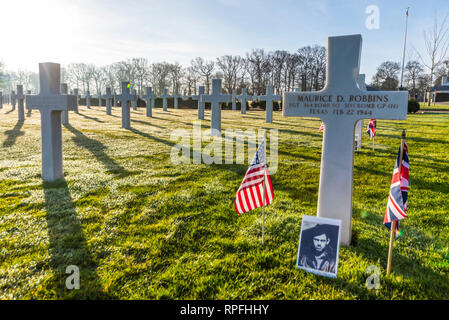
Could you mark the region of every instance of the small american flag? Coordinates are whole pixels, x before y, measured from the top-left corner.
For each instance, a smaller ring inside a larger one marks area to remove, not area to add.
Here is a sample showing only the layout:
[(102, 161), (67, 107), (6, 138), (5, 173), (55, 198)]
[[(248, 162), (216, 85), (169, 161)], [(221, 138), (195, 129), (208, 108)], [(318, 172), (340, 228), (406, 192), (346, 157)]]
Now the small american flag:
[(268, 205), (272, 203), (274, 196), (271, 180), (268, 171), (266, 163), (266, 143), (265, 139), (260, 145), (254, 157), (236, 194), (235, 201), (235, 208), (238, 213), (239, 214), (250, 211), (263, 206), (264, 190), (263, 186), (265, 180), (265, 205)]
[(406, 17), (408, 17), (408, 12), (409, 8), (406, 8)]
[(324, 132), (325, 127), (324, 122), (321, 122), (321, 124), (318, 131), (323, 131)]
[(369, 135), (370, 139), (373, 139), (376, 134), (376, 129), (377, 121), (374, 119), (370, 119), (367, 130), (367, 132)]
[[(404, 219), (408, 217), (406, 213), (409, 184), (409, 165), (408, 148), (406, 143), (404, 140), (404, 148), (401, 169), (399, 173), (400, 149), (395, 163), (388, 201), (383, 224), (390, 230), (392, 221)], [(399, 227), (399, 221), (397, 221), (395, 233), (397, 238), (400, 234)]]

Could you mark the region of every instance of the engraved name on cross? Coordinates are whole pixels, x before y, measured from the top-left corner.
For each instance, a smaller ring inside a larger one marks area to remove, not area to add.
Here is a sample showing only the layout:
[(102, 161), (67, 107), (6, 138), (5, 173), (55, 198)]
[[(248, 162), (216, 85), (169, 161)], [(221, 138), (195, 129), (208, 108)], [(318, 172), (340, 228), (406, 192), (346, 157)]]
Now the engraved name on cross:
[(349, 245), (351, 241), (351, 226), (352, 204), (354, 127), (357, 120), (368, 118), (385, 119), (406, 119), (407, 111), (408, 91), (383, 91), (369, 92), (361, 90), (357, 84), (359, 70), (362, 40), (361, 35), (347, 35), (349, 36), (328, 37), (327, 66), (327, 80), (326, 85), (321, 91), (311, 92), (289, 92), (283, 94), (283, 116), (310, 117), (316, 117), (321, 119), (325, 125), (321, 163), (317, 216), (338, 219), (342, 220), (341, 245)]

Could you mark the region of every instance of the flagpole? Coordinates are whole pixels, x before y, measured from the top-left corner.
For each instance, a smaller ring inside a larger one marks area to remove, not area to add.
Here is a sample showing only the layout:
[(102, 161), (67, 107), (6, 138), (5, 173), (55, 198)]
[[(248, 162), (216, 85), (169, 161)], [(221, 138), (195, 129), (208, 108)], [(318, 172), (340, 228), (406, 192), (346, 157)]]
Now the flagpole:
[(374, 134), (373, 139), (372, 150), (375, 151), (375, 136)]
[(264, 133), (264, 153), (265, 157), (264, 170), (263, 190), (263, 201), (262, 212), (263, 216), (262, 227), (262, 245), (264, 245), (264, 230), (265, 214), (265, 210), (266, 186), (265, 184), (266, 180), (266, 130)]
[(407, 7), (406, 12), (406, 22), (405, 35), (404, 40), (403, 57), (402, 62), (401, 77), (400, 90), (402, 89), (403, 79), (404, 67), (405, 59), (406, 43), (407, 35), (408, 17), (408, 11), (409, 7)]
[[(387, 269), (387, 275), (389, 275), (391, 270), (392, 254), (395, 235), (396, 226), (397, 224), (397, 220), (393, 220), (391, 224), (390, 233), (390, 239), (388, 256)], [(401, 169), (402, 165), (403, 153), (404, 146), (406, 133), (403, 129), (401, 137), (400, 156), (398, 167), (399, 181), (401, 181)]]

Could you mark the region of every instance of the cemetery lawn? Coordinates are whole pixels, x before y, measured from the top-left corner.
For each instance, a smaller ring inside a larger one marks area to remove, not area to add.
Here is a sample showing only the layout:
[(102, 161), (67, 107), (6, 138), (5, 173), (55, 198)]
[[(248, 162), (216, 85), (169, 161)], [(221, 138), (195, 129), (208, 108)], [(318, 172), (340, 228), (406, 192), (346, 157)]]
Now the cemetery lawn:
[(429, 107), (427, 103), (424, 103), (420, 102), (420, 110), (432, 110), (445, 111), (449, 111), (449, 104), (438, 104), (438, 103), (434, 105), (432, 102), (430, 106)]
[[(332, 279), (309, 274), (295, 267), (302, 215), (316, 215), (322, 133), (318, 132), (320, 121), (316, 119), (283, 117), (280, 112), (274, 112), (274, 124), (264, 124), (265, 112), (248, 111), (246, 115), (227, 110), (223, 111), (222, 129), (279, 128), (279, 166), (272, 178), (275, 195), (274, 203), (267, 208), (265, 247), (261, 246), (261, 209), (238, 216), (233, 205), (234, 197), (247, 169), (247, 164), (208, 165), (204, 164), (171, 164), (170, 151), (177, 141), (170, 140), (171, 130), (182, 128), (191, 131), (196, 110), (153, 110), (154, 119), (145, 117), (145, 110), (131, 111), (131, 130), (121, 129), (120, 108), (114, 108), (112, 116), (106, 116), (104, 108), (94, 107), (89, 111), (82, 105), (79, 114), (70, 113), (70, 125), (63, 128), (64, 180), (53, 183), (43, 183), (41, 177), (40, 116), (36, 110), (22, 122), (17, 122), (17, 111), (11, 112), (8, 104), (0, 112), (0, 299), (449, 299), (449, 154), (448, 150), (449, 114), (413, 114), (405, 121), (378, 121), (375, 153), (367, 134), (363, 138), (363, 149), (354, 156), (353, 231), (352, 246), (340, 248), (338, 278)], [(382, 223), (402, 128), (407, 130), (410, 164), (409, 218), (400, 223), (404, 235), (395, 242), (391, 276), (385, 276), (389, 238), (389, 233)], [(66, 266), (75, 265), (81, 270), (80, 290), (66, 290)], [(380, 290), (366, 289), (367, 266), (376, 265), (380, 271)], [(210, 109), (202, 122), (204, 130), (209, 130)]]

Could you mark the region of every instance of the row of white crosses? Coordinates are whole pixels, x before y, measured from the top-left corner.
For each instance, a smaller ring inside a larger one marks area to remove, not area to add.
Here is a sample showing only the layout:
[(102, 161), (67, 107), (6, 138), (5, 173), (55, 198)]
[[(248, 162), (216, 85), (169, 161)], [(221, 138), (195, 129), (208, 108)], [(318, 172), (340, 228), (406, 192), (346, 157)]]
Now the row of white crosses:
[(291, 92), (283, 94), (283, 115), (297, 117), (318, 117), (325, 123), (325, 129), (322, 150), (317, 215), (321, 217), (340, 219), (342, 224), (340, 241), (342, 245), (349, 245), (351, 241), (351, 227), (353, 176), (354, 130), (355, 124), (358, 120), (367, 118), (384, 119), (406, 119), (407, 109), (408, 91), (395, 92), (391, 91), (383, 91), (369, 92), (361, 89), (357, 84), (359, 72), (362, 39), (360, 35), (328, 37), (326, 84), (323, 90), (316, 92)]

